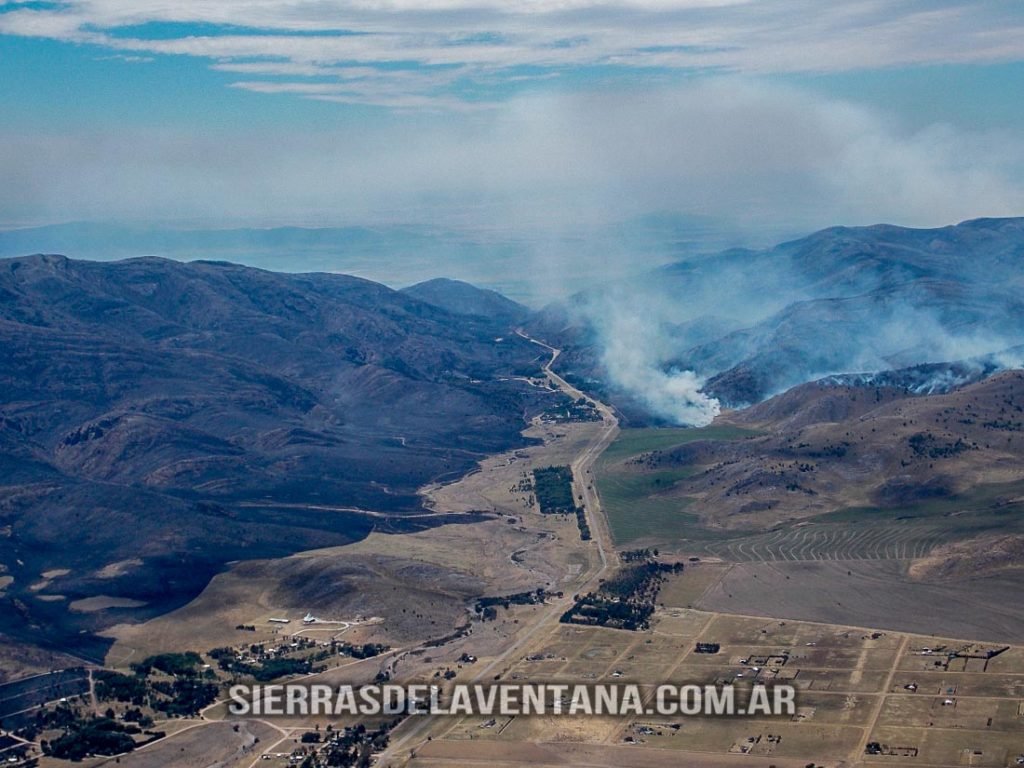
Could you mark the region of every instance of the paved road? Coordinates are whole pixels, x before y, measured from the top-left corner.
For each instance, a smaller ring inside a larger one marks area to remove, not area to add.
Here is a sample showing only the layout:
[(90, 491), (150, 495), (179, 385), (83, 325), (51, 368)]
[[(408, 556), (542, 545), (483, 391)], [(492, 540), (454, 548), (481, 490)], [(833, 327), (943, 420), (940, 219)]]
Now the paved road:
[(602, 417), (603, 429), (571, 465), (576, 486), (575, 495), (582, 496), (592, 534), (597, 546), (602, 566), (596, 577), (601, 578), (610, 564), (618, 565), (618, 558), (596, 488), (592, 471), (594, 464), (619, 433), (618, 420), (610, 406), (582, 392), (553, 371), (553, 365), (562, 351), (517, 331), (524, 338), (549, 350), (552, 356), (543, 369), (550, 380), (566, 394), (574, 399), (583, 398), (596, 408)]
[[(591, 471), (595, 462), (619, 433), (618, 420), (612, 408), (579, 390), (553, 371), (553, 365), (560, 354), (560, 350), (517, 330), (517, 334), (549, 351), (552, 355), (543, 370), (553, 385), (575, 400), (582, 398), (591, 403), (602, 416), (603, 427), (571, 464), (576, 497), (582, 496), (600, 566), (587, 575), (579, 590), (585, 592), (594, 589), (610, 568), (618, 566), (619, 561), (602, 508)], [(547, 630), (552, 630), (572, 602), (571, 597), (548, 602), (543, 611), (537, 614), (533, 624), (500, 656), (478, 670), (471, 682), (480, 682), (493, 678), (497, 670), (503, 670), (516, 662), (526, 651), (530, 643)], [(397, 765), (405, 762), (409, 754), (425, 741), (430, 730), (439, 724), (436, 719), (428, 716), (409, 717), (392, 732), (389, 746), (378, 758), (377, 764), (383, 766)]]

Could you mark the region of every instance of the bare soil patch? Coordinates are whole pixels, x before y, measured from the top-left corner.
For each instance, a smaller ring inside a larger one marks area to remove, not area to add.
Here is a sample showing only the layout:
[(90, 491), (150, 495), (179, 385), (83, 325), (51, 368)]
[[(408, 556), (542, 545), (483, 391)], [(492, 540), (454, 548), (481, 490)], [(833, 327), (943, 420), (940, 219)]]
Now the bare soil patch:
[(721, 612), (841, 624), (962, 637), (973, 637), (1010, 642), (1024, 642), (1024, 613), (1020, 609), (1019, 581), (1005, 578), (979, 578), (941, 584), (926, 584), (914, 581), (906, 575), (904, 564), (896, 561), (828, 561), (749, 563), (738, 563), (699, 603), (698, 608)]

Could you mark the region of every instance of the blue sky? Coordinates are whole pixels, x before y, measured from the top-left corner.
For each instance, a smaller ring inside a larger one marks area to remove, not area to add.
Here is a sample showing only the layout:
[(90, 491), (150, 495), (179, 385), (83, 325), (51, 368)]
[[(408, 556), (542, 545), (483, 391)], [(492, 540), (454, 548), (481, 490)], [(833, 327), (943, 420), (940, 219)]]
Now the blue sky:
[(715, 217), (752, 229), (773, 225), (794, 228), (885, 220), (915, 225), (940, 224), (973, 216), (1024, 214), (1024, 7), (1016, 0), (982, 2), (849, 0), (635, 0), (609, 3), (590, 0), (231, 0), (169, 3), (152, 0), (0, 1), (0, 169), (8, 183), (0, 194), (0, 227), (82, 219), (324, 224), (382, 221), (448, 221), (480, 226), (582, 228), (596, 221), (667, 211)]

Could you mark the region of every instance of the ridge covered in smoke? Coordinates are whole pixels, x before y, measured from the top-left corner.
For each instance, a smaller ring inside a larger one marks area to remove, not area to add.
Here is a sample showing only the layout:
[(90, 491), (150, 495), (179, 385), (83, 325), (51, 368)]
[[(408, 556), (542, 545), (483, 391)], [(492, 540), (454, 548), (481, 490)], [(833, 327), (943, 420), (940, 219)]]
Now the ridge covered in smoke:
[(575, 374), (605, 380), (613, 390), (658, 418), (677, 424), (707, 425), (722, 408), (747, 406), (806, 381), (841, 376), (843, 381), (870, 384), (883, 378), (882, 372), (913, 368), (902, 379), (912, 391), (937, 391), (1024, 362), (1019, 348), (1024, 342), (1024, 274), (1020, 267), (1024, 249), (1024, 219), (978, 219), (939, 229), (910, 229), (885, 225), (855, 228), (834, 227), (763, 251), (737, 250), (683, 260), (616, 287), (576, 296), (567, 309), (584, 330), (575, 336), (565, 360)]

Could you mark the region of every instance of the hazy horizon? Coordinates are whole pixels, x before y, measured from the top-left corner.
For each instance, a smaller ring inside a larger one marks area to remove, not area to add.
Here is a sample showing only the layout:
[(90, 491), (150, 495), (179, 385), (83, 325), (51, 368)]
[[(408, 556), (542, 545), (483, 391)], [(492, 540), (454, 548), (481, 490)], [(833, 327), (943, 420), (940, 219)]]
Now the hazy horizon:
[(437, 277), (458, 279), (501, 292), (522, 303), (535, 307), (619, 279), (637, 276), (666, 263), (713, 253), (732, 247), (767, 247), (788, 236), (801, 236), (806, 233), (742, 232), (727, 222), (664, 214), (617, 222), (574, 232), (524, 231), (517, 229), (443, 227), (432, 223), (367, 223), (333, 227), (288, 225), (207, 227), (153, 222), (75, 222), (0, 230), (0, 259), (38, 252), (57, 253), (73, 258), (104, 261), (145, 256), (156, 256), (184, 261), (204, 259), (223, 260), (281, 272), (344, 272), (399, 288)]
[(494, 232), (557, 242), (594, 228), (660, 213), (712, 220), (736, 241), (762, 244), (828, 226), (879, 223), (931, 227), (979, 217), (1024, 213), (1024, 10), (1001, 0), (913, 2), (896, 7), (862, 0), (837, 6), (800, 0), (698, 0), (511, 4), (479, 0), (422, 3), (332, 0), (326, 2), (120, 3), (115, 0), (4, 1), (0, 3), (0, 68), (5, 84), (0, 165), (7, 181), (0, 193), (0, 229), (75, 221), (189, 223), (202, 227), (275, 226), (427, 225), (475, 235)]

